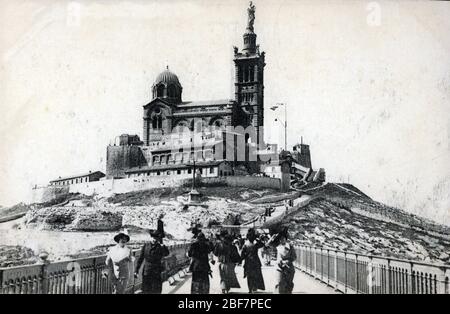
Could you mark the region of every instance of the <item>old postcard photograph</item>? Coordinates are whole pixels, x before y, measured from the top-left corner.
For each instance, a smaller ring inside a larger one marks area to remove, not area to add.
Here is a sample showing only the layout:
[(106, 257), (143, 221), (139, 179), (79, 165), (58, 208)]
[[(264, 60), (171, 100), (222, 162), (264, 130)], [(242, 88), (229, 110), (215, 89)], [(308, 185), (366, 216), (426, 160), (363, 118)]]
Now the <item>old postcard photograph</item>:
[[(206, 311), (229, 309), (266, 310), (275, 306), (275, 294), (450, 294), (450, 3), (445, 1), (245, 0), (128, 0), (62, 0), (0, 0), (0, 294), (174, 294), (173, 308)], [(213, 302), (213, 295), (220, 295), (222, 302)]]

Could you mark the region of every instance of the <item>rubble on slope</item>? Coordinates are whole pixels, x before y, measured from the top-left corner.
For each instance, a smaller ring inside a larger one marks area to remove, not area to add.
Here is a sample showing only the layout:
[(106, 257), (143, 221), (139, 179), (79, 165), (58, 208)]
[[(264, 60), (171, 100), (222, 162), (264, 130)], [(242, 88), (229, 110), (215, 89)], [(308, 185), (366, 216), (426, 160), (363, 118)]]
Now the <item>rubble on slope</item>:
[(450, 263), (450, 241), (442, 237), (433, 237), (424, 232), (415, 230), (408, 226), (402, 226), (395, 223), (382, 221), (341, 208), (325, 197), (317, 197), (304, 207), (283, 218), (282, 224), (289, 226), (291, 235), (296, 243), (312, 246), (336, 249), (364, 254), (370, 254), (429, 262), (439, 262)]

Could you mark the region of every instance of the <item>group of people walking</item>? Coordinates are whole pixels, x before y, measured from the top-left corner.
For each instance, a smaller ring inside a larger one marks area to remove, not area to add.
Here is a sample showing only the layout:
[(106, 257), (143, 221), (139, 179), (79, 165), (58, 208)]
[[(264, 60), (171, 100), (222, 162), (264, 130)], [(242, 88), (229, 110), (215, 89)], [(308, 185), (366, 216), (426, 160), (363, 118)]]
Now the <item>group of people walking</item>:
[(276, 281), (275, 288), (275, 293), (292, 293), (295, 270), (293, 263), (296, 258), (295, 251), (288, 241), (288, 233), (286, 228), (274, 234), (269, 238), (264, 237), (264, 235), (258, 235), (254, 229), (249, 229), (243, 244), (240, 237), (235, 237), (224, 230), (220, 234), (216, 235), (216, 239), (207, 239), (203, 232), (199, 231), (193, 236), (197, 239), (191, 246), (187, 255), (192, 258), (189, 270), (192, 272), (191, 294), (208, 294), (210, 290), (211, 265), (215, 264), (214, 255), (217, 259), (220, 278), (220, 287), (223, 293), (229, 293), (231, 288), (241, 288), (235, 272), (236, 265), (243, 263), (244, 278), (247, 278), (247, 284), (249, 293), (254, 293), (258, 290), (265, 290), (265, 284), (261, 268), (262, 264), (258, 254), (259, 250), (270, 246), (276, 247), (277, 253)]
[[(272, 233), (270, 237), (260, 235), (253, 229), (249, 229), (245, 240), (241, 236), (236, 237), (225, 230), (208, 239), (200, 229), (193, 227), (194, 241), (190, 246), (187, 255), (191, 258), (189, 270), (192, 274), (191, 294), (208, 294), (210, 290), (210, 279), (213, 275), (211, 266), (215, 266), (217, 260), (220, 279), (220, 286), (222, 293), (229, 293), (232, 288), (240, 288), (235, 269), (237, 265), (243, 265), (243, 272), (247, 282), (249, 293), (254, 293), (259, 290), (266, 290), (263, 274), (261, 269), (262, 265), (258, 254), (261, 249), (266, 252), (269, 247), (275, 247), (277, 252), (275, 293), (292, 293), (295, 269), (293, 263), (296, 258), (295, 251), (289, 242), (287, 229), (280, 230)], [(150, 231), (150, 241), (142, 246), (133, 277), (137, 278), (139, 271), (143, 265), (142, 278), (142, 294), (158, 294), (162, 292), (162, 276), (163, 268), (162, 259), (169, 255), (169, 251), (163, 243), (164, 233), (162, 222), (158, 222), (158, 228)], [(107, 267), (114, 293), (119, 294), (125, 293), (131, 276), (130, 271), (133, 260), (132, 251), (126, 246), (130, 239), (128, 232), (121, 232), (113, 238), (118, 243), (109, 250), (106, 260)]]

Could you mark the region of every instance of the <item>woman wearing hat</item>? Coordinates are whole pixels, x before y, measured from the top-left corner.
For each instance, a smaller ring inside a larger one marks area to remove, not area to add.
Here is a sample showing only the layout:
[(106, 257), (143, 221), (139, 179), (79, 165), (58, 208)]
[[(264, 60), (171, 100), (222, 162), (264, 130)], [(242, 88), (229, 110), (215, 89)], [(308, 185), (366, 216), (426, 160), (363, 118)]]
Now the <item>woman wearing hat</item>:
[(275, 293), (286, 294), (291, 294), (294, 286), (293, 279), (294, 279), (295, 269), (293, 263), (296, 258), (296, 254), (293, 246), (289, 243), (288, 238), (288, 233), (287, 228), (285, 228), (273, 234), (271, 238), (269, 239), (268, 244), (276, 247), (277, 251), (277, 270), (276, 268), (277, 277), (275, 289)]
[(246, 237), (247, 239), (242, 249), (241, 256), (242, 260), (244, 260), (244, 278), (247, 277), (248, 287), (250, 293), (256, 292), (258, 289), (265, 290), (265, 286), (261, 269), (261, 262), (258, 255), (258, 250), (264, 246), (264, 244), (257, 237), (255, 230), (252, 227), (248, 232)]
[(124, 294), (130, 277), (130, 273), (132, 258), (132, 252), (126, 245), (130, 240), (127, 230), (125, 230), (117, 234), (114, 238), (114, 240), (117, 244), (109, 249), (106, 260), (105, 262), (109, 269), (109, 274), (112, 274), (111, 279), (114, 294)]
[(135, 272), (135, 277), (137, 277), (141, 266), (144, 262), (144, 266), (142, 276), (142, 294), (160, 294), (162, 291), (162, 274), (163, 270), (162, 259), (170, 254), (167, 248), (164, 244), (161, 244), (160, 238), (161, 234), (156, 230), (149, 230), (151, 238), (149, 243), (144, 244), (140, 253)]
[(213, 249), (212, 244), (208, 241), (203, 233), (199, 231), (196, 235), (196, 240), (190, 247), (188, 252), (188, 256), (191, 257), (191, 263), (189, 269), (192, 274), (191, 294), (209, 294), (210, 286), (209, 276), (211, 272), (209, 261), (209, 254)]
[(233, 237), (225, 231), (226, 232), (221, 232), (221, 241), (218, 243), (216, 245), (213, 253), (218, 257), (219, 267), (220, 280), (221, 288), (223, 293), (228, 293), (231, 288), (240, 288), (240, 285), (237, 279), (235, 272), (235, 265), (241, 261), (240, 256), (236, 247), (233, 243)]

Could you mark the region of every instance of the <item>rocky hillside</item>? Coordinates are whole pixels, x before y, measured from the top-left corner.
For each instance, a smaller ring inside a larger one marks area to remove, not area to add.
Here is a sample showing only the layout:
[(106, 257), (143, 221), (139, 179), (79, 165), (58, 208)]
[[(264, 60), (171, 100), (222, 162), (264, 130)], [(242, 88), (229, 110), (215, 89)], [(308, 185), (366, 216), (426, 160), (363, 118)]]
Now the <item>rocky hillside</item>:
[[(165, 228), (170, 241), (184, 240), (192, 236), (187, 230), (194, 222), (206, 227), (218, 224), (237, 224), (251, 221), (263, 213), (266, 207), (282, 205), (285, 199), (303, 200), (298, 206), (291, 209), (287, 215), (282, 215), (267, 222), (264, 228), (277, 224), (287, 225), (294, 241), (305, 244), (363, 253), (450, 264), (450, 228), (410, 214), (399, 209), (386, 206), (373, 200), (352, 185), (328, 183), (324, 185), (310, 184), (299, 190), (283, 193), (271, 190), (259, 190), (231, 187), (211, 187), (198, 189), (203, 196), (201, 206), (187, 206), (189, 188), (170, 189), (164, 188), (115, 195), (108, 198), (89, 197), (77, 194), (67, 195), (48, 204), (35, 204), (26, 208), (27, 212), (22, 224), (15, 226), (29, 235), (31, 230), (47, 232), (62, 231), (61, 235), (72, 232), (90, 235), (90, 243), (97, 240), (90, 248), (78, 251), (72, 247), (69, 257), (87, 256), (96, 253), (104, 252), (112, 244), (109, 234), (105, 240), (100, 239), (100, 233), (111, 233), (126, 226), (133, 232), (135, 245), (146, 239), (146, 234), (139, 238), (138, 233), (144, 229), (155, 228), (158, 215), (164, 214)], [(31, 253), (25, 248), (21, 250), (9, 247), (10, 256), (24, 254), (31, 257)]]
[(373, 200), (351, 185), (335, 184), (328, 184), (324, 186), (299, 193), (312, 195), (310, 199), (304, 206), (294, 210), (278, 221), (267, 225), (280, 223), (289, 227), (291, 236), (297, 243), (363, 253), (432, 262), (445, 263), (450, 264), (450, 228), (407, 213), (401, 210), (387, 206)]
[(200, 206), (186, 206), (190, 189), (175, 189), (163, 188), (115, 195), (111, 197), (98, 199), (78, 196), (74, 196), (60, 204), (56, 204), (49, 206), (36, 206), (27, 213), (25, 221), (27, 227), (33, 227), (45, 230), (76, 231), (108, 231), (117, 230), (123, 227), (143, 229), (155, 228), (157, 219), (160, 214), (164, 215), (165, 228), (168, 234), (174, 239), (185, 239), (187, 235), (187, 230), (194, 222), (206, 227), (216, 224), (235, 224), (247, 221), (264, 212), (264, 204), (258, 205), (250, 202), (265, 196), (283, 196), (283, 194), (270, 190), (255, 190), (244, 188), (210, 187), (197, 189), (204, 196)]
[(10, 207), (4, 207), (0, 206), (0, 221), (5, 220), (6, 220), (11, 217), (18, 216), (26, 213), (30, 208), (31, 207), (23, 203), (20, 203)]
[(0, 246), (0, 267), (18, 266), (19, 265), (33, 264), (38, 261), (38, 257), (35, 254), (31, 249), (19, 246)]

